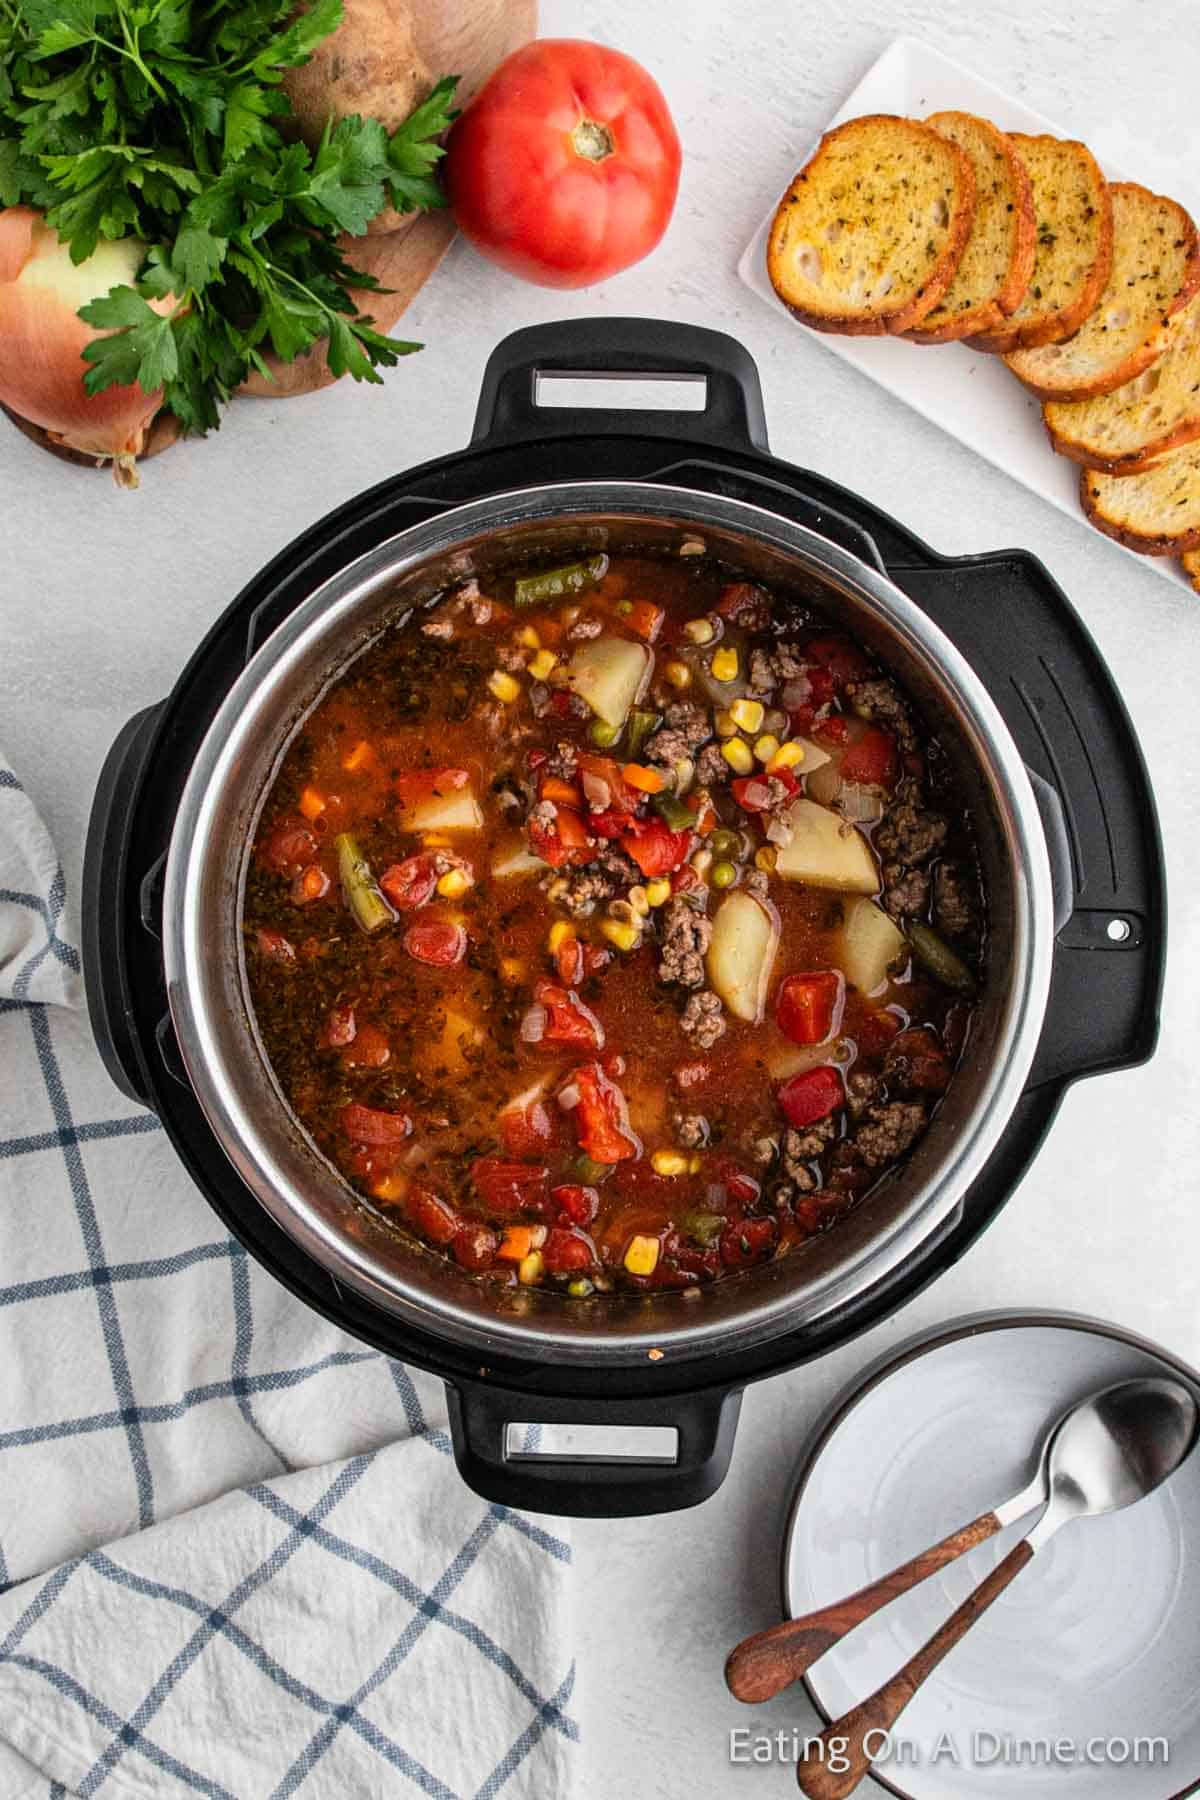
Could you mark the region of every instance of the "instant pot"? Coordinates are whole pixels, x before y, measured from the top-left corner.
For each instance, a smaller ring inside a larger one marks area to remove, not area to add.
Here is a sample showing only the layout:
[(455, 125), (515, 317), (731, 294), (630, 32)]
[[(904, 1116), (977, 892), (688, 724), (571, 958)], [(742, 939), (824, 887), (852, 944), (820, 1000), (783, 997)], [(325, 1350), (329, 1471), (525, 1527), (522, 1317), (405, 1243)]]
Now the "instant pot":
[[(624, 1514), (692, 1505), (716, 1490), (728, 1466), (744, 1384), (827, 1352), (901, 1305), (958, 1258), (1014, 1191), (1071, 1081), (1144, 1060), (1155, 1044), (1165, 941), (1164, 870), (1152, 795), (1135, 735), (1110, 675), (1076, 613), (1041, 564), (1023, 551), (944, 559), (854, 493), (769, 456), (757, 370), (740, 345), (718, 333), (656, 321), (604, 319), (536, 327), (505, 339), (488, 363), (471, 447), (383, 483), (315, 525), (264, 569), (220, 616), (167, 699), (130, 720), (111, 750), (94, 801), (84, 873), (84, 965), (93, 1026), (106, 1065), (122, 1090), (156, 1112), (198, 1186), (243, 1246), (303, 1300), (362, 1340), (446, 1379), (455, 1456), (466, 1481), (487, 1498), (558, 1513)], [(911, 1158), (887, 1175), (838, 1228), (780, 1261), (724, 1279), (686, 1303), (678, 1293), (600, 1295), (569, 1305), (555, 1292), (497, 1289), (366, 1218), (361, 1204), (287, 1109), (261, 1052), (246, 996), (239, 901), (257, 818), (287, 744), (328, 683), (388, 625), (450, 583), (529, 557), (561, 559), (593, 548), (671, 555), (690, 537), (736, 571), (819, 609), (868, 645), (915, 699), (945, 749), (975, 832), (990, 905), (987, 961), (979, 1014), (953, 1085)], [(675, 1448), (639, 1458), (534, 1451), (520, 1425), (669, 1427)], [(648, 412), (612, 405), (620, 377), (675, 378), (698, 408)], [(548, 405), (547, 383), (562, 375), (594, 380), (599, 405)]]

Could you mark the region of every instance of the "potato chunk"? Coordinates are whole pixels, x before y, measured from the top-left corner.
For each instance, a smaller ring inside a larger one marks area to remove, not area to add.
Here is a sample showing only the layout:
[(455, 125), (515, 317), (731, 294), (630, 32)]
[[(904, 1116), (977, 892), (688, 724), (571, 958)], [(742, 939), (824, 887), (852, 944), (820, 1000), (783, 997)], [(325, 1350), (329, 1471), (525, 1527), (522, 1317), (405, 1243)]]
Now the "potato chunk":
[(583, 698), (594, 713), (609, 726), (620, 729), (648, 679), (653, 660), (653, 654), (646, 645), (624, 638), (601, 636), (580, 644), (573, 654), (567, 668), (567, 677), (570, 687)]
[(835, 957), (849, 984), (868, 995), (876, 991), (886, 981), (890, 967), (907, 951), (906, 940), (892, 919), (872, 899), (856, 898), (846, 903), (843, 921), (837, 935)]
[(754, 1023), (761, 1022), (780, 937), (779, 920), (774, 908), (767, 901), (739, 889), (729, 893), (716, 912), (707, 959), (707, 973), (712, 988), (735, 1017)]
[(793, 833), (790, 842), (778, 850), (776, 873), (784, 879), (805, 882), (812, 886), (869, 894), (877, 893), (880, 883), (875, 860), (867, 838), (833, 812), (804, 797), (793, 802), (786, 816)]

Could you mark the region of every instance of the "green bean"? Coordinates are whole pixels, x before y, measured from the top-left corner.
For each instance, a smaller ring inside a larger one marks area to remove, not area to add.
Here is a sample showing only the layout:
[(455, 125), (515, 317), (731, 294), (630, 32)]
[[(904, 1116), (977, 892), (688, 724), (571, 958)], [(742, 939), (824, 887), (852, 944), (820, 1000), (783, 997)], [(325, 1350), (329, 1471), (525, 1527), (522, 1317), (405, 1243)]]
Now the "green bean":
[(663, 820), (671, 831), (675, 832), (695, 829), (697, 815), (685, 803), (674, 795), (665, 792), (654, 795), (651, 800), (651, 807)]
[(721, 1234), (726, 1224), (726, 1219), (720, 1214), (701, 1212), (689, 1212), (684, 1215), (681, 1221), (684, 1231), (697, 1242), (706, 1247), (714, 1243)]
[(626, 761), (637, 762), (644, 746), (662, 722), (662, 715), (645, 709), (633, 708), (628, 715), (626, 723), (627, 740), (626, 749)]
[(612, 1165), (597, 1162), (585, 1153), (581, 1153), (576, 1160), (575, 1167), (579, 1180), (583, 1185), (596, 1186), (612, 1173)]
[(974, 975), (962, 960), (930, 926), (918, 923), (910, 926), (909, 937), (914, 955), (929, 973), (944, 986), (967, 996), (974, 995), (977, 985)]
[(597, 717), (592, 722), (589, 728), (589, 736), (593, 744), (602, 749), (610, 748), (616, 743), (621, 734), (620, 728), (612, 725)]
[(532, 606), (578, 593), (600, 582), (607, 571), (609, 562), (607, 555), (600, 554), (584, 561), (518, 578), (514, 590), (514, 600), (517, 607)]
[(369, 864), (362, 854), (354, 837), (348, 833), (341, 833), (334, 838), (344, 898), (356, 921), (363, 931), (372, 934), (395, 920), (396, 914), (376, 882)]

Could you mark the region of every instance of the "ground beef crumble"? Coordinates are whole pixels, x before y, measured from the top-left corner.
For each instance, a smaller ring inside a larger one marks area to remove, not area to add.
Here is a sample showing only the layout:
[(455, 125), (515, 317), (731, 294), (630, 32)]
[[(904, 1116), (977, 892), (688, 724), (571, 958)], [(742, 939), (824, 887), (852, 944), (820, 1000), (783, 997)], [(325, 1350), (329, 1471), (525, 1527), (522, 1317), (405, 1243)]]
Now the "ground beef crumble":
[(658, 971), (660, 979), (694, 989), (703, 988), (705, 981), (704, 957), (712, 937), (712, 922), (680, 895), (671, 901), (664, 914), (660, 961)]
[(937, 927), (947, 938), (959, 938), (967, 936), (974, 930), (975, 922), (974, 908), (958, 868), (953, 863), (944, 861), (935, 868), (933, 878), (933, 916)]
[(837, 1127), (834, 1118), (830, 1115), (802, 1131), (791, 1129), (785, 1132), (781, 1147), (783, 1172), (788, 1179), (808, 1191), (817, 1184), (808, 1165), (822, 1154), (835, 1135)]
[(896, 687), (890, 680), (881, 677), (847, 684), (847, 696), (859, 716), (887, 727), (893, 732), (902, 749), (911, 750), (917, 746), (918, 741), (909, 709)]
[(677, 1111), (672, 1113), (672, 1124), (676, 1140), (680, 1147), (687, 1150), (698, 1150), (708, 1142), (709, 1128), (706, 1118), (700, 1114)]
[(709, 990), (703, 990), (690, 996), (680, 1020), (681, 1028), (699, 1049), (707, 1049), (717, 1042), (724, 1034), (726, 1026), (721, 1002), (717, 995)]
[(947, 821), (942, 815), (925, 809), (919, 803), (919, 796), (911, 793), (900, 798), (885, 814), (875, 834), (876, 847), (885, 859), (912, 867), (925, 863), (942, 847), (947, 835)]
[(579, 619), (567, 629), (566, 636), (569, 640), (584, 640), (594, 638), (600, 635), (604, 627), (600, 620), (592, 617), (585, 617)]
[(712, 787), (727, 781), (731, 778), (733, 771), (724, 757), (718, 744), (712, 743), (701, 750), (695, 766), (695, 778), (700, 785)]
[(906, 868), (903, 863), (889, 862), (883, 865), (883, 899), (886, 910), (895, 919), (916, 918), (924, 915), (928, 903), (930, 883), (928, 874), (924, 870)]
[(644, 754), (647, 761), (664, 766), (671, 766), (689, 756), (712, 735), (711, 721), (707, 710), (694, 702), (685, 701), (672, 704), (666, 708), (663, 725), (647, 742)]
[(871, 1106), (854, 1134), (853, 1143), (859, 1156), (871, 1169), (892, 1162), (906, 1152), (924, 1128), (928, 1116), (924, 1103), (895, 1101)]

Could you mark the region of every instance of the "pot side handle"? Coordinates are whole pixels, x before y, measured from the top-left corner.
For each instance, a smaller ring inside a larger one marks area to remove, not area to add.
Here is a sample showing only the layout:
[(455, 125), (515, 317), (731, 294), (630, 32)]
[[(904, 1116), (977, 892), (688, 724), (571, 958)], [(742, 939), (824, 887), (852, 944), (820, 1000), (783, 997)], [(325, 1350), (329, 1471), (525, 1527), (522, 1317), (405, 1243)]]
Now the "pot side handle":
[[(578, 1517), (631, 1517), (692, 1507), (709, 1497), (721, 1486), (729, 1466), (741, 1403), (741, 1390), (706, 1391), (635, 1399), (576, 1398), (521, 1392), (480, 1382), (447, 1383), (450, 1426), (456, 1464), (465, 1481), (485, 1499), (523, 1510)], [(538, 1450), (536, 1427), (657, 1427), (676, 1434), (675, 1455), (640, 1456)], [(523, 1440), (514, 1447), (514, 1430)]]
[[(760, 382), (755, 361), (737, 341), (726, 334), (688, 324), (640, 318), (585, 318), (532, 326), (510, 334), (493, 350), (485, 369), (471, 443), (494, 446), (563, 435), (632, 434), (674, 438), (732, 449), (767, 451), (768, 443)], [(705, 386), (701, 408), (642, 409), (620, 405), (620, 382), (657, 379)], [(605, 390), (596, 405), (546, 406), (539, 399), (540, 377), (584, 377)]]

